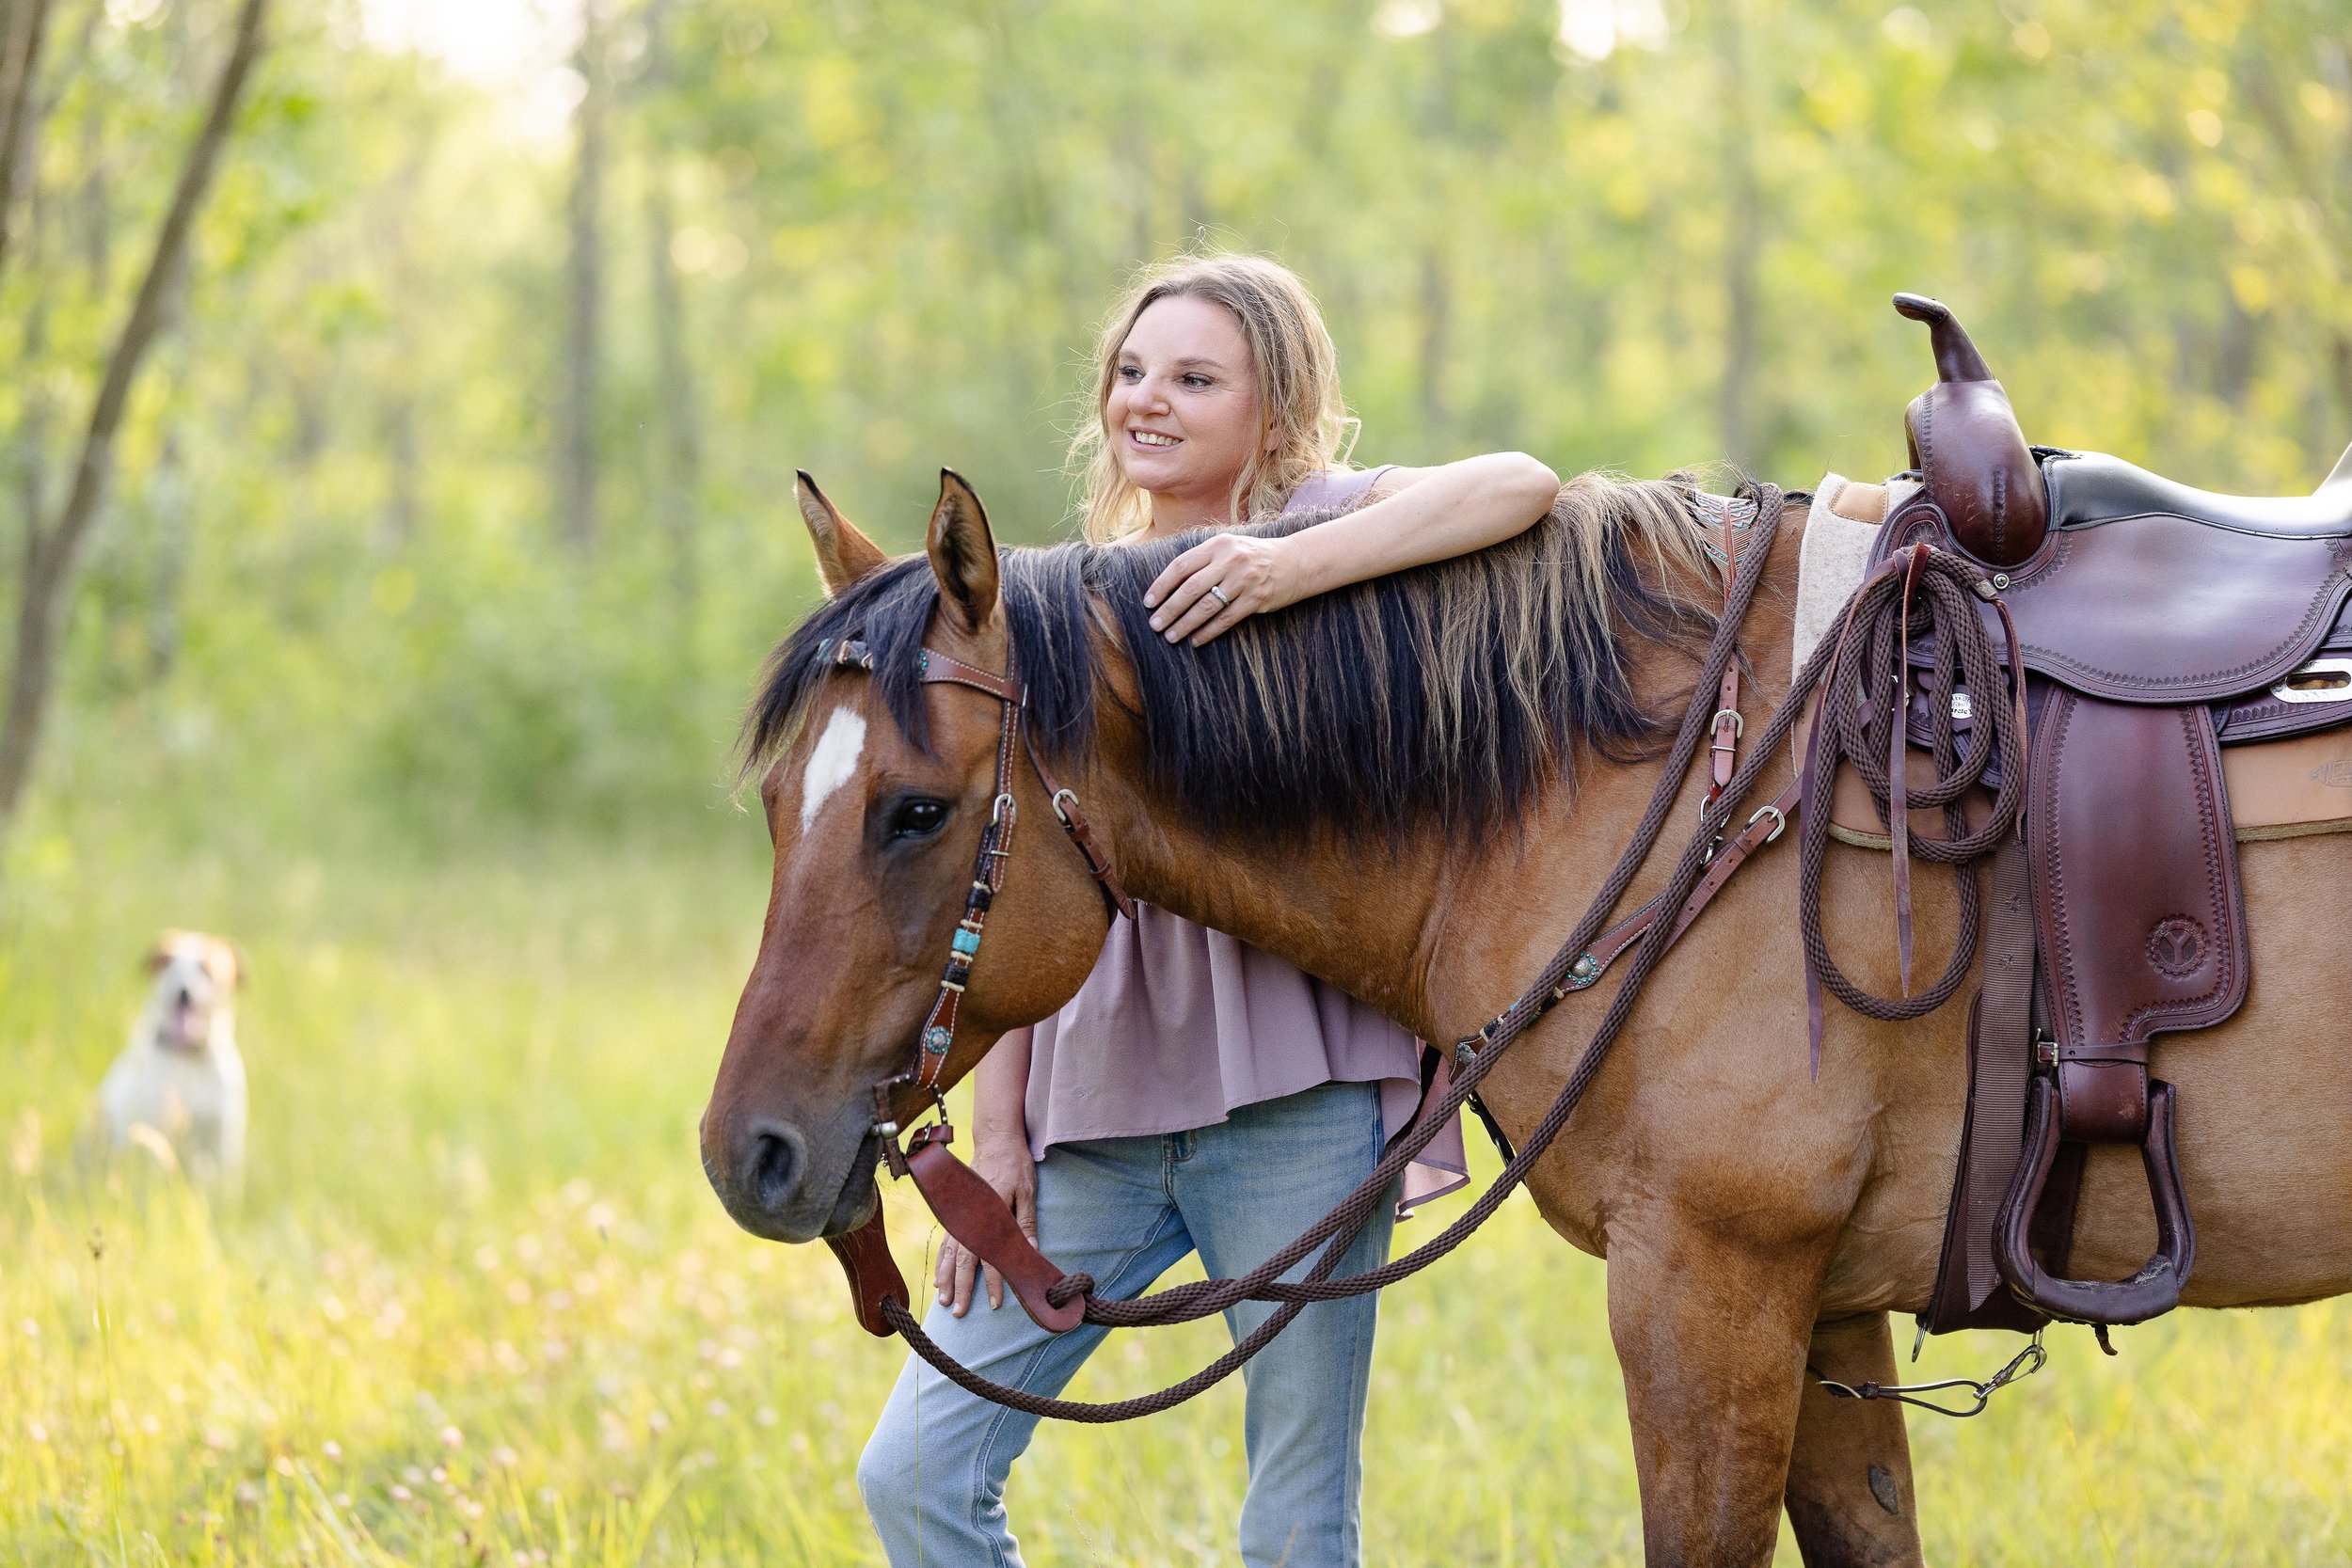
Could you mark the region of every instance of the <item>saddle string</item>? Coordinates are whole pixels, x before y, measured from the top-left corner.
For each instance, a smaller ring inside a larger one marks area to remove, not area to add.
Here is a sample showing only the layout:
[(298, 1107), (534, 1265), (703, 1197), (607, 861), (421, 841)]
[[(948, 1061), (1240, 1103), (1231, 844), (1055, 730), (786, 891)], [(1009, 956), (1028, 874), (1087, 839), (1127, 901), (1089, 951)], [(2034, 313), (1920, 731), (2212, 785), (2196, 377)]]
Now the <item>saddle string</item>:
[[(1564, 984), (1654, 847), (1712, 715), (1710, 701), (1737, 647), (1739, 629), (1768, 560), (1782, 511), (1780, 491), (1763, 485), (1750, 569), (1741, 575), (1648, 808), (1609, 878), (1538, 979), (1478, 1032), (1456, 1043), (1459, 1067), (1434, 1113), (1402, 1132), (1365, 1180), (1321, 1220), (1247, 1275), (1198, 1281), (1124, 1302), (1095, 1298), (1089, 1275), (1068, 1274), (1046, 1292), (1056, 1306), (1084, 1294), (1086, 1322), (1105, 1326), (1152, 1326), (1199, 1319), (1251, 1300), (1279, 1303), (1277, 1311), (1224, 1355), (1184, 1381), (1146, 1396), (1099, 1403), (1048, 1398), (998, 1384), (964, 1367), (926, 1336), (910, 1310), (894, 1299), (882, 1302), (884, 1319), (926, 1361), (970, 1392), (1031, 1415), (1087, 1422), (1115, 1422), (1166, 1410), (1216, 1385), (1264, 1347), (1309, 1303), (1360, 1294), (1405, 1279), (1459, 1247), (1524, 1180), (1579, 1106), (1677, 929), (1660, 919), (1637, 942), (1627, 972), (1580, 1060), (1544, 1116), (1490, 1186), (1445, 1230), (1407, 1255), (1343, 1280), (1330, 1278), (1348, 1244), (1385, 1196), (1390, 1183), (1470, 1096), (1508, 1046), (1575, 988)], [(1902, 604), (1924, 589), (1938, 639), (1930, 695), (1936, 705), (1938, 783), (1914, 793), (1920, 805), (1945, 805), (1950, 837), (1915, 839), (1922, 858), (1953, 863), (1963, 886), (1963, 931), (1973, 930), (1974, 855), (1987, 854), (2014, 825), (2024, 786), (2023, 740), (2013, 705), (1994, 699), (1982, 707), (1991, 740), (1960, 757), (1949, 707), (1955, 672), (1965, 672), (1973, 692), (2001, 692), (2005, 678), (1973, 604), (1977, 577), (1959, 558), (1939, 554), (1867, 579), (1851, 606), (1846, 636), (1816, 648), (1744, 763), (1707, 811), (1656, 903), (1678, 910), (1707, 869), (1724, 827), (1791, 733), (1806, 700), (1843, 658), (1853, 632), (1864, 634), (1861, 672), (1889, 670), (1895, 693), (1907, 693)], [(1834, 768), (1805, 769), (1799, 915), (1808, 955), (1833, 995), (1867, 1017), (1916, 1018), (1950, 997), (1974, 959), (1972, 940), (1934, 988), (1909, 998), (1879, 999), (1846, 979), (1820, 941), (1820, 879)], [(1835, 763), (1879, 751), (1858, 680), (1844, 702), (1825, 692), (1814, 739)], [(2004, 770), (1992, 818), (1971, 834), (1958, 803), (1997, 747)], [(1883, 814), (1890, 803), (1887, 779), (1858, 763)], [(1278, 1277), (1328, 1243), (1302, 1281)], [(1883, 705), (1888, 723), (1903, 721), (1899, 697)]]

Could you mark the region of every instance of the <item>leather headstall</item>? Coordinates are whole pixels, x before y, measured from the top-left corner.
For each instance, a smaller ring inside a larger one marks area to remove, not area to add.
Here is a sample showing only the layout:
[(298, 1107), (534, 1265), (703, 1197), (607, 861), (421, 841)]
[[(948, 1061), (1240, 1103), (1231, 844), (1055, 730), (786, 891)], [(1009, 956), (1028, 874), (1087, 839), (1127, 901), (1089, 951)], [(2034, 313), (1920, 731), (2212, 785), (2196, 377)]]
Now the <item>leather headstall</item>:
[[(1052, 775), (1025, 730), (1025, 691), (1015, 672), (998, 674), (927, 646), (917, 654), (922, 683), (960, 685), (996, 699), (1001, 708), (993, 791), (961, 917), (958, 920), (937, 993), (915, 1037), (910, 1067), (872, 1085), (876, 1135), (893, 1177), (911, 1177), (948, 1233), (1005, 1277), (1035, 1322), (1058, 1333), (1082, 1321), (1083, 1299), (1051, 1305), (1045, 1292), (1064, 1275), (1023, 1234), (1004, 1202), (983, 1179), (947, 1151), (953, 1136), (940, 1079), (954, 1043), (960, 1006), (1011, 849), (1019, 814), (1014, 793), (1016, 754), (1025, 752), (1068, 838), (1097, 883), (1108, 913), (1135, 918), (1135, 906), (1093, 837), (1076, 795)], [(828, 1240), (848, 1275), (862, 1325), (879, 1337), (891, 1333), (880, 1308), (885, 1296), (908, 1304), (907, 1289), (888, 1253), (880, 1202), (858, 1229)], [(874, 656), (863, 641), (846, 640), (831, 644), (830, 657), (838, 668), (872, 671)], [(902, 1125), (934, 1106), (939, 1119), (899, 1139)]]

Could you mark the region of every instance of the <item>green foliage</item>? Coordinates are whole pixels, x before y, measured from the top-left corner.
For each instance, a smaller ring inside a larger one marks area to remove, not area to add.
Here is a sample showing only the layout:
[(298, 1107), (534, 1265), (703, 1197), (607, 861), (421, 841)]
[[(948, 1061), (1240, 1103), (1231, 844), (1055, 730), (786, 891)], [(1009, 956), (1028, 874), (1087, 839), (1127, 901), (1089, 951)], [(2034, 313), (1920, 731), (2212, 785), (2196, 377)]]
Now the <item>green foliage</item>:
[[(1792, 0), (1693, 8), (1499, 0), (1265, 8), (1224, 0), (1160, 14), (1111, 4), (626, 0), (608, 12), (598, 70), (612, 88), (598, 233), (604, 274), (596, 546), (583, 558), (556, 543), (551, 479), (566, 339), (570, 137), (526, 133), (514, 97), (365, 43), (344, 10), (314, 3), (286, 12), (199, 241), (187, 311), (145, 385), (72, 641), (67, 747), (44, 774), (52, 799), (113, 772), (242, 777), (260, 817), (322, 800), (411, 825), (657, 815), (724, 781), (728, 714), (760, 655), (816, 591), (787, 501), (792, 468), (807, 466), (889, 545), (913, 545), (941, 462), (973, 475), (1010, 539), (1052, 536), (1070, 500), (1058, 466), (1094, 320), (1134, 264), (1197, 242), (1270, 249), (1300, 266), (1327, 301), (1368, 462), (1522, 446), (1565, 470), (1605, 465), (1642, 474), (1731, 456), (1789, 483), (1900, 467), (1899, 406), (1928, 375), (1923, 339), (1883, 304), (1898, 286), (1947, 296), (1976, 330), (2038, 438), (2111, 450), (2213, 487), (2307, 487), (2352, 431), (2352, 28), (2332, 0), (1873, 5)], [(219, 0), (61, 1), (37, 214), (0, 293), (0, 410), (18, 470), (55, 484), (228, 15)], [(1577, 53), (1563, 16), (1629, 21), (1605, 59)], [(657, 268), (676, 284), (684, 327), (665, 372)]]

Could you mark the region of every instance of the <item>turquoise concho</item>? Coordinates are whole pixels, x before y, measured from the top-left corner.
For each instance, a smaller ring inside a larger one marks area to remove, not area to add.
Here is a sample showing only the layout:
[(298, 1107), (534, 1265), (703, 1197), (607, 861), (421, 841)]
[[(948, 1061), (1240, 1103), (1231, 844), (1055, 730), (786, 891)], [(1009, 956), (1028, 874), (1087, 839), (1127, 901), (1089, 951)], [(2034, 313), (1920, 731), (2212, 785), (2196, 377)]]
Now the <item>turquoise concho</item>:
[(945, 1055), (949, 1051), (952, 1040), (952, 1032), (946, 1027), (934, 1025), (924, 1031), (923, 1041), (925, 1050), (932, 1055)]

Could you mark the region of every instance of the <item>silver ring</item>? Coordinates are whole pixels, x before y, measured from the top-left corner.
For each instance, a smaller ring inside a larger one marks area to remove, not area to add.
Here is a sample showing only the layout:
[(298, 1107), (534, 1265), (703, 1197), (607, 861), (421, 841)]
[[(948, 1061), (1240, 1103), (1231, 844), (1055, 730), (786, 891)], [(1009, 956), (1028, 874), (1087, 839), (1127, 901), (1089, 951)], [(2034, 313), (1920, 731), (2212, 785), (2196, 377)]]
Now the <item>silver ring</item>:
[(1232, 605), (1232, 600), (1220, 586), (1212, 584), (1207, 591), (1224, 606), (1230, 609)]

